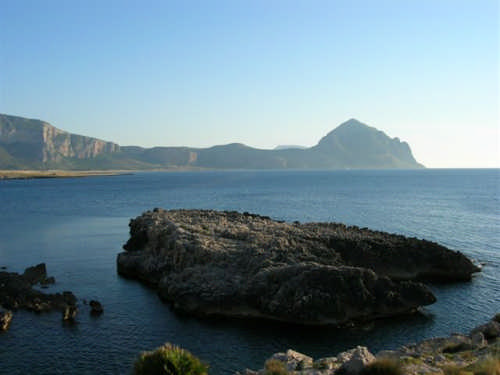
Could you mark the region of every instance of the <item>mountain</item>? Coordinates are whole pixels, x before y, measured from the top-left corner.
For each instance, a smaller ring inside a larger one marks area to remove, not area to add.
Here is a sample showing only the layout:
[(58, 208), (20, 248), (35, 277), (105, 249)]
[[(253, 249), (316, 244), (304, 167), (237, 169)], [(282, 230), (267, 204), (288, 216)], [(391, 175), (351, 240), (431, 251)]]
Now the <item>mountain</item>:
[(130, 169), (150, 167), (124, 157), (118, 144), (80, 135), (72, 134), (57, 128), (43, 121), (8, 115), (0, 114), (0, 169), (116, 169), (121, 168)]
[(318, 144), (310, 148), (282, 147), (272, 150), (256, 149), (240, 143), (214, 146), (209, 148), (169, 147), (144, 148), (136, 146), (123, 146), (94, 138), (68, 133), (42, 121), (0, 114), (0, 169), (149, 169), (182, 168), (205, 169), (277, 169), (292, 168), (296, 169), (395, 168), (420, 168), (424, 167), (415, 160), (407, 143), (395, 138), (391, 138), (381, 131), (353, 119), (345, 122), (322, 138)]
[(356, 168), (409, 168), (422, 167), (414, 158), (409, 146), (406, 142), (402, 142), (397, 138), (390, 138), (383, 132), (375, 128), (362, 123), (354, 119), (350, 119), (342, 124), (322, 138), (318, 144), (311, 149), (318, 154), (324, 155), (323, 159), (325, 163), (322, 167), (329, 168), (343, 167)]
[(294, 149), (307, 149), (307, 147), (298, 145), (279, 145), (275, 147), (274, 150)]

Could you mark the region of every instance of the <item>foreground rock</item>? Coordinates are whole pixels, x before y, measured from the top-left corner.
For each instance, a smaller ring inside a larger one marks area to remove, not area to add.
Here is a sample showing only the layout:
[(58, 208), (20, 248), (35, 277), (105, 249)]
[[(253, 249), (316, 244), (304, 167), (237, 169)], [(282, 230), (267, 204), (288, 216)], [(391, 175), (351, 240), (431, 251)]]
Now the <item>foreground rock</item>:
[(421, 306), (433, 303), (436, 299), (424, 285), (413, 280), (467, 280), (479, 269), (460, 253), (449, 250), (435, 243), (338, 224), (311, 223), (307, 224), (277, 222), (265, 217), (245, 213), (192, 210), (178, 210), (168, 211), (156, 209), (140, 216), (130, 222), (130, 238), (123, 248), (128, 251), (119, 254), (117, 260), (118, 271), (121, 275), (137, 279), (157, 287), (160, 296), (178, 310), (201, 315), (216, 315), (261, 317), (308, 324), (342, 324), (355, 320), (364, 320), (411, 312)]
[[(249, 375), (266, 375), (270, 373), (268, 364), (272, 363), (274, 368), (278, 367), (276, 361), (280, 364), (283, 371), (279, 374), (312, 375), (325, 375), (340, 374), (344, 375), (373, 374), (394, 374), (395, 372), (386, 370), (381, 373), (380, 368), (386, 367), (397, 368), (401, 374), (412, 375), (474, 374), (497, 375), (500, 370), (500, 330), (500, 314), (497, 314), (491, 321), (472, 330), (470, 334), (454, 334), (450, 336), (425, 340), (416, 344), (410, 344), (395, 350), (385, 350), (374, 355), (365, 347), (358, 347), (338, 354), (332, 357), (322, 358), (316, 360), (304, 354), (289, 350), (285, 353), (276, 353), (267, 360), (263, 369), (256, 371), (246, 369), (242, 374)], [(378, 364), (379, 371), (365, 371), (371, 366)], [(489, 339), (484, 339), (483, 332), (488, 332)], [(477, 340), (480, 335), (482, 340)]]
[(35, 284), (43, 285), (54, 282), (53, 277), (47, 277), (45, 264), (42, 263), (36, 266), (27, 268), (23, 274), (7, 272), (0, 272), (0, 306), (11, 310), (24, 309), (39, 312), (58, 310), (64, 313), (75, 308), (77, 299), (72, 292), (66, 291), (62, 293), (47, 294), (33, 288)]

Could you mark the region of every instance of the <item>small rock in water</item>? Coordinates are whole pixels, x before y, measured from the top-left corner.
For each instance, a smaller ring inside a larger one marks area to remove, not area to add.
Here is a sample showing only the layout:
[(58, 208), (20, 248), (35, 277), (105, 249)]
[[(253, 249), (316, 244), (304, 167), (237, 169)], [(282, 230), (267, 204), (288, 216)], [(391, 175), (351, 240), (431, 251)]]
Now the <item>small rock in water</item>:
[(103, 309), (102, 305), (99, 301), (93, 300), (92, 299), (89, 303), (89, 304), (91, 308), (91, 314), (94, 315), (99, 315), (103, 313)]
[(77, 307), (73, 305), (67, 305), (64, 310), (63, 313), (63, 321), (70, 322), (74, 322), (78, 311)]
[(13, 317), (13, 316), (12, 312), (8, 310), (4, 310), (0, 309), (0, 331), (4, 331), (7, 330), (10, 324)]

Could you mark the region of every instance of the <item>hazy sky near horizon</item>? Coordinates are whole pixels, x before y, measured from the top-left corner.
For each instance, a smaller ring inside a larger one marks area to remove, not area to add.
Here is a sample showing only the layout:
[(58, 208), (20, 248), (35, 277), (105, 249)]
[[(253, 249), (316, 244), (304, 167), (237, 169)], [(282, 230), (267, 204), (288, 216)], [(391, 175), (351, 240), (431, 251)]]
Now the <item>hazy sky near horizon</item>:
[(0, 112), (44, 120), (61, 129), (116, 142), (122, 145), (202, 147), (237, 142), (260, 148), (272, 148), (280, 144), (312, 145), (343, 121), (353, 117), (408, 142), (417, 160), (429, 167), (500, 167), (499, 90), (499, 2), (495, 0), (390, 0), (365, 1), (273, 0), (150, 1), (110, 0), (0, 0)]

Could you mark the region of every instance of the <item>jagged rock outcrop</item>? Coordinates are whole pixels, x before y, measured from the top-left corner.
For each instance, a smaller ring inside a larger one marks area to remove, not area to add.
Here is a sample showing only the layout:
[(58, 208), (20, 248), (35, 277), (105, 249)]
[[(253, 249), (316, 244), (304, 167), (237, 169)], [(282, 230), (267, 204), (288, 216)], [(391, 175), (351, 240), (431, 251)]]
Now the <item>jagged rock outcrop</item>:
[[(306, 224), (278, 222), (266, 217), (245, 213), (196, 210), (155, 210), (146, 212), (130, 222), (130, 238), (124, 247), (127, 251), (119, 254), (117, 260), (118, 271), (121, 275), (137, 279), (157, 287), (160, 296), (178, 310), (199, 315), (215, 315), (260, 317), (307, 324), (342, 324), (356, 320), (364, 320), (411, 312), (420, 306), (434, 303), (435, 297), (425, 286), (413, 279), (437, 278), (434, 269), (442, 280), (462, 280), (479, 270), (463, 255), (430, 242), (338, 224), (310, 223)], [(373, 260), (373, 268), (365, 261), (364, 256)], [(356, 253), (360, 260), (350, 256), (349, 251)]]
[(56, 310), (64, 312), (76, 306), (77, 299), (72, 292), (66, 291), (59, 293), (50, 294), (42, 292), (33, 288), (35, 284), (42, 284), (47, 280), (52, 280), (47, 276), (46, 267), (43, 263), (36, 266), (27, 268), (23, 274), (19, 274), (14, 272), (0, 272), (0, 305), (9, 310), (25, 309), (37, 312)]

